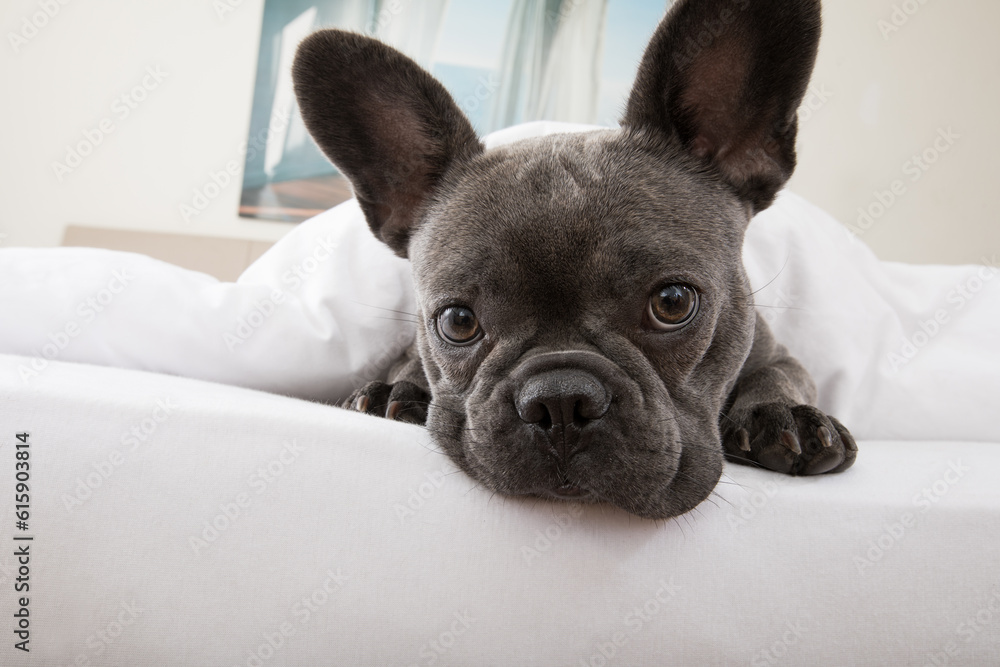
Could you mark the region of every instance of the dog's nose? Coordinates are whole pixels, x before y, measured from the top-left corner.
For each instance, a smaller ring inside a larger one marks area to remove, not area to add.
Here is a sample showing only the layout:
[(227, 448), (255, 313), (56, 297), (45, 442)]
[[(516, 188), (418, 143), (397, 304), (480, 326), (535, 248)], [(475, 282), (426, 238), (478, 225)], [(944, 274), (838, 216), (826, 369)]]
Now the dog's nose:
[(591, 422), (601, 419), (608, 410), (611, 398), (600, 381), (592, 375), (584, 371), (567, 369), (555, 369), (533, 376), (525, 382), (518, 393), (515, 403), (518, 414), (524, 422), (535, 425), (546, 432), (560, 455), (566, 455), (566, 447), (576, 447), (571, 442), (578, 442), (578, 433), (568, 433), (574, 426), (577, 431)]

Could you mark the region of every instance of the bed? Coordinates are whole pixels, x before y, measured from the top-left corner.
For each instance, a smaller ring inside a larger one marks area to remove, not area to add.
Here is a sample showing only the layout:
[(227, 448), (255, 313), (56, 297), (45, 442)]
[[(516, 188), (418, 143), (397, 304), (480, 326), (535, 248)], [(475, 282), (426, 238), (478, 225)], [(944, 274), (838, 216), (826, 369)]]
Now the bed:
[[(408, 266), (372, 240), (353, 201), (301, 224), (231, 284), (138, 255), (81, 248), (0, 250), (0, 490), (8, 510), (0, 531), (0, 607), (10, 626), (0, 652), (3, 665), (561, 665), (1000, 664), (1000, 294), (995, 257), (976, 267), (910, 266), (880, 262), (836, 221), (789, 192), (749, 227), (745, 257), (761, 313), (818, 380), (822, 408), (848, 424), (860, 442), (859, 462), (843, 475), (797, 479), (730, 464), (714, 494), (693, 512), (670, 521), (643, 521), (613, 508), (496, 497), (459, 472), (418, 427), (376, 419), (331, 406), (357, 385), (379, 376), (412, 338), (411, 328), (385, 313), (412, 306)], [(15, 499), (19, 460), (30, 462), (28, 517), (22, 530)], [(583, 128), (531, 123), (489, 137), (492, 144), (540, 133)], [(14, 647), (27, 631), (29, 653)], [(27, 575), (30, 592), (13, 589)]]

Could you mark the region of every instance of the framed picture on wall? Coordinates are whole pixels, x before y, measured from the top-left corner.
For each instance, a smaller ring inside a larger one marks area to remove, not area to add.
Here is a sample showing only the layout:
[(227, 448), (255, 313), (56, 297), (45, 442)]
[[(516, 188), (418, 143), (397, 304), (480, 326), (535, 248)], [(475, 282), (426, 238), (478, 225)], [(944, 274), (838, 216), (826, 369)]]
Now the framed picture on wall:
[(331, 27), (356, 31), (384, 41), (413, 58), (445, 85), (480, 136), (521, 122), (547, 120), (617, 126), (644, 47), (669, 3), (664, 0), (411, 0), (266, 0), (264, 10), (240, 207), (240, 216), (294, 222), (302, 221), (352, 197), (350, 186), (312, 141), (297, 111), (290, 69), (298, 43), (314, 30)]

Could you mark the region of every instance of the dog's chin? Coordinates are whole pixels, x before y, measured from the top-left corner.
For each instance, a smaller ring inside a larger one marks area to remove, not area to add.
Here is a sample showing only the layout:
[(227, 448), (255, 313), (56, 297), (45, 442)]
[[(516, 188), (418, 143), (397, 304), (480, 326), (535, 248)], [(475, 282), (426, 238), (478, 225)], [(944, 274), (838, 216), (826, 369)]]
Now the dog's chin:
[(543, 489), (538, 490), (535, 494), (540, 496), (555, 500), (563, 500), (573, 502), (599, 502), (599, 497), (589, 489), (571, 482), (567, 482), (555, 488)]
[[(714, 457), (692, 456), (681, 449), (679, 459), (675, 464), (662, 467), (659, 473), (654, 473), (640, 482), (626, 473), (619, 477), (612, 473), (599, 479), (585, 478), (578, 482), (570, 482), (561, 487), (546, 489), (538, 495), (557, 501), (609, 504), (636, 516), (655, 520), (672, 518), (692, 510), (709, 496), (718, 482), (722, 471), (722, 456)], [(696, 464), (692, 459), (699, 459)]]
[(656, 520), (673, 518), (692, 510), (711, 494), (722, 474), (721, 455), (718, 464), (700, 465), (697, 471), (688, 470), (683, 467), (675, 469), (672, 475), (666, 474), (657, 482), (651, 481), (644, 489), (624, 480), (619, 484), (611, 474), (607, 480), (595, 481), (587, 478), (565, 482), (559, 485), (525, 486), (510, 483), (510, 479), (502, 473), (480, 470), (474, 476), (488, 488), (508, 496), (530, 496), (558, 502), (611, 505), (639, 517)]
[(528, 436), (516, 427), (496, 430), (471, 427), (453, 411), (434, 413), (433, 408), (427, 422), (432, 434), (452, 459), (471, 477), (488, 489), (504, 495), (533, 497), (562, 502), (610, 504), (631, 514), (648, 519), (669, 519), (691, 510), (709, 496), (721, 477), (723, 459), (721, 446), (716, 439), (682, 446), (675, 434), (654, 433), (652, 429), (637, 439), (634, 434), (630, 442), (610, 441), (599, 447), (593, 447), (558, 465), (534, 451), (534, 445), (525, 446)]

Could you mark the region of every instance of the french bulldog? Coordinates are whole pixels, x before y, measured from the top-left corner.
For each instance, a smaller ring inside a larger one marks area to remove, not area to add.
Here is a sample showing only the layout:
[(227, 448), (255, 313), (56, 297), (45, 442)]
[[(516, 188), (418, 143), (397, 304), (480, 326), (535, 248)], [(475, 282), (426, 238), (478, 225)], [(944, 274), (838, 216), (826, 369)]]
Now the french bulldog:
[(349, 179), (372, 232), (397, 254), (411, 261), (417, 303), (415, 344), (382, 381), (357, 390), (343, 406), (365, 413), (426, 425), (434, 440), (461, 469), (484, 486), (502, 494), (609, 503), (644, 518), (669, 518), (690, 511), (708, 496), (720, 479), (725, 458), (796, 476), (837, 472), (852, 466), (858, 449), (846, 427), (816, 408), (817, 390), (807, 371), (773, 336), (757, 312), (741, 254), (746, 227), (756, 213), (768, 208), (795, 168), (796, 114), (814, 65), (821, 29), (820, 0), (677, 0), (667, 12), (643, 55), (619, 128), (530, 138), (487, 151), (445, 88), (411, 59), (375, 39), (331, 28), (313, 33), (300, 44), (293, 66), (294, 87), (305, 125), (329, 159)]

